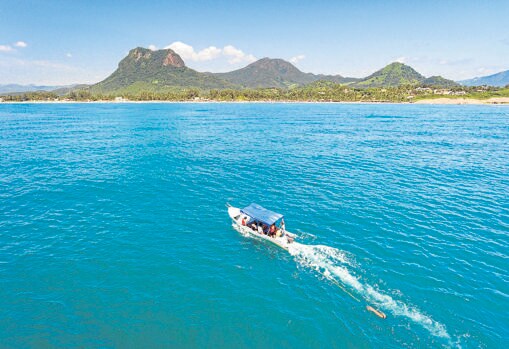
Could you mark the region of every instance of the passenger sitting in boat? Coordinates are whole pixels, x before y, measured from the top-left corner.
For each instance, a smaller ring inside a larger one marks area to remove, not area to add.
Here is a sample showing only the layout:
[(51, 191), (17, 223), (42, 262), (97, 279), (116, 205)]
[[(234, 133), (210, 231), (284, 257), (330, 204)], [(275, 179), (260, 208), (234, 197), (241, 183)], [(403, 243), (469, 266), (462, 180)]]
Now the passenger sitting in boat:
[(269, 236), (274, 237), (276, 232), (276, 229), (274, 224), (273, 223), (270, 227), (269, 234)]
[(263, 224), (263, 234), (267, 235), (268, 233), (268, 226), (265, 224)]
[(258, 227), (258, 233), (260, 234), (264, 234), (262, 224), (259, 224)]
[(257, 231), (257, 224), (258, 223), (254, 222), (249, 226), (255, 231)]
[(241, 224), (242, 226), (246, 226), (247, 221), (247, 217), (243, 217)]

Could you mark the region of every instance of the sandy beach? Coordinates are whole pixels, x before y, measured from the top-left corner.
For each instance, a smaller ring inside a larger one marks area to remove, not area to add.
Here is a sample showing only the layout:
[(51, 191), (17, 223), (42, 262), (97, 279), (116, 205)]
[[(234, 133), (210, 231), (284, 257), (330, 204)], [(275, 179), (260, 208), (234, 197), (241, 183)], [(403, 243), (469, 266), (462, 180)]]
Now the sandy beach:
[(451, 104), (455, 105), (476, 104), (509, 104), (509, 97), (493, 97), (485, 100), (465, 98), (446, 98), (426, 99), (415, 101), (415, 104)]

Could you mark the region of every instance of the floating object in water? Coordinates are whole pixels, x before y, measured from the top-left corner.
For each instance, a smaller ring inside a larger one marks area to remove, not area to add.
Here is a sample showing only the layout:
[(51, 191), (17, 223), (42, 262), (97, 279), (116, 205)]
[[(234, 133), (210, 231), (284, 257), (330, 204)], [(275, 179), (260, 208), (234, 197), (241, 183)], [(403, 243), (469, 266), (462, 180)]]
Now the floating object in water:
[(386, 314), (381, 311), (374, 308), (370, 306), (367, 306), (366, 309), (371, 312), (373, 313), (382, 319), (386, 319)]

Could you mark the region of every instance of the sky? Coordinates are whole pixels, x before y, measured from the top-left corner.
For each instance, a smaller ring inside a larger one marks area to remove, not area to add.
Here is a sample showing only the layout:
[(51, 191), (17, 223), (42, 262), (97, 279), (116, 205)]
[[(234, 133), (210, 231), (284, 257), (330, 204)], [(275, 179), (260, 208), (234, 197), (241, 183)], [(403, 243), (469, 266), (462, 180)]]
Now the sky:
[(80, 83), (95, 83), (105, 78), (115, 70), (119, 62), (132, 48), (140, 46), (155, 49), (170, 47), (180, 54), (188, 66), (199, 71), (223, 72), (241, 68), (262, 57), (280, 58), (290, 61), (304, 72), (331, 74), (356, 77), (364, 77), (396, 60), (409, 65), (425, 76), (440, 75), (453, 80), (458, 80), (487, 75), (509, 69), (509, 0), (476, 1), (430, 0), (426, 1), (398, 0), (370, 1), (302, 1), (260, 1), (128, 1), (0, 0), (0, 84), (16, 83), (20, 84), (61, 85)]

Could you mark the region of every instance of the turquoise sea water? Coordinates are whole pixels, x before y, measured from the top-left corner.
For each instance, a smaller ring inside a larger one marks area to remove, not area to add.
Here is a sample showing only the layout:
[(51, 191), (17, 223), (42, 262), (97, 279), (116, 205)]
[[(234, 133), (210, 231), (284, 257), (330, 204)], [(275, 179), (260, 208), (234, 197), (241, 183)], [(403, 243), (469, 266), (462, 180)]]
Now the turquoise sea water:
[[(509, 108), (492, 106), (447, 106), (296, 104), (21, 104), (0, 106), (0, 348), (58, 347), (281, 348), (507, 348), (509, 344)], [(255, 202), (286, 215), (287, 229), (303, 236), (290, 254), (269, 244), (244, 237), (232, 229), (225, 207), (227, 202), (240, 207)], [(385, 321), (365, 310), (370, 304), (388, 315)]]

